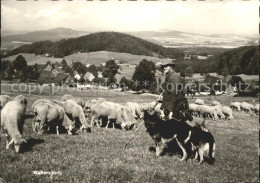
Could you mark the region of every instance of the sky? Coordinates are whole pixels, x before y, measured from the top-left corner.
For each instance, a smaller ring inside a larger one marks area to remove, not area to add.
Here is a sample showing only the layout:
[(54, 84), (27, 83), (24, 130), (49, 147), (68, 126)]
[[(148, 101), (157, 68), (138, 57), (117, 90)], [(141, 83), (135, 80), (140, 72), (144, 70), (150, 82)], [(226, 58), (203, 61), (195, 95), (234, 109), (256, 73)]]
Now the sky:
[(1, 2), (1, 27), (2, 31), (13, 31), (11, 32), (28, 31), (45, 30), (62, 27), (91, 32), (100, 31), (117, 31), (121, 32), (140, 31), (145, 31), (174, 30), (202, 34), (240, 34), (245, 35), (258, 34), (259, 20), (259, 0), (253, 0), (246, 1), (238, 0), (210, 0), (206, 1), (190, 0), (182, 1), (178, 0), (174, 1), (170, 1), (162, 0), (153, 2), (149, 2), (141, 0), (135, 2), (123, 0), (121, 1), (110, 0), (106, 2), (97, 0), (91, 1), (82, 0), (72, 1), (63, 0), (55, 1), (49, 1), (43, 0), (35, 1), (29, 0), (25, 1), (5, 0)]

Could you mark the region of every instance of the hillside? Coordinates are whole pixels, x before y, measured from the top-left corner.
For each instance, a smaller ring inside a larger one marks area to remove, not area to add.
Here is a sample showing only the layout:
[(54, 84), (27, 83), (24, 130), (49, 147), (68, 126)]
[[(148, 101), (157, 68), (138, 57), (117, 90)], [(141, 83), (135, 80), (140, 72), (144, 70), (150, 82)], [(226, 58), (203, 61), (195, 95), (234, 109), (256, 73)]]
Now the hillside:
[(141, 55), (152, 56), (162, 58), (184, 58), (184, 53), (178, 49), (170, 48), (165, 48), (162, 46), (144, 40), (133, 36), (121, 33), (113, 32), (100, 32), (82, 36), (77, 38), (63, 39), (59, 41), (55, 42), (47, 41), (36, 42), (29, 45), (24, 45), (9, 51), (1, 57), (5, 57), (21, 53), (33, 53), (37, 55), (41, 55), (47, 53), (52, 56), (62, 58), (68, 55), (80, 52), (110, 51), (115, 52), (128, 53), (136, 55)]
[(211, 59), (214, 59), (218, 64), (218, 73), (223, 75), (226, 73), (234, 75), (235, 74), (248, 74), (250, 75), (255, 74), (259, 74), (259, 62), (260, 58), (259, 53), (259, 46), (244, 46), (246, 47), (242, 47), (234, 49), (233, 49), (224, 53), (219, 56), (216, 56)]
[(57, 41), (61, 39), (68, 38), (70, 38), (82, 36), (88, 34), (87, 32), (77, 31), (72, 29), (66, 28), (56, 28), (54, 29), (46, 30), (30, 32), (20, 34), (4, 35), (1, 38), (2, 48), (6, 48), (4, 49), (16, 47), (22, 45), (29, 44), (33, 42), (48, 40), (53, 41)]

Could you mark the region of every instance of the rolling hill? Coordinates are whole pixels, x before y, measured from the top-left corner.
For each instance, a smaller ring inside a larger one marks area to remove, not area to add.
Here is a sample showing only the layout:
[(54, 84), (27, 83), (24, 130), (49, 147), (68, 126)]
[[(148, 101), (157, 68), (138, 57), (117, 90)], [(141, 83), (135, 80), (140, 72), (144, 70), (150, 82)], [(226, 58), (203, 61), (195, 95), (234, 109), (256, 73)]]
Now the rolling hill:
[(3, 48), (7, 49), (8, 48), (12, 48), (23, 45), (30, 44), (33, 42), (44, 41), (44, 40), (57, 41), (61, 39), (68, 38), (77, 37), (88, 34), (88, 32), (79, 31), (67, 28), (56, 28), (54, 29), (46, 30), (30, 32), (20, 34), (4, 35), (1, 38), (2, 49)]
[(124, 53), (129, 53), (135, 55), (140, 55), (151, 56), (161, 58), (170, 58), (175, 59), (184, 57), (184, 52), (177, 49), (171, 48), (166, 48), (157, 44), (149, 42), (145, 40), (126, 34), (115, 32), (100, 32), (98, 33), (94, 33), (83, 36), (77, 38), (63, 39), (59, 41), (54, 42), (48, 41), (42, 41), (33, 43), (28, 45), (24, 45), (9, 51), (1, 57), (5, 57), (13, 55), (20, 53), (33, 53), (37, 55), (48, 54), (55, 57), (62, 58), (68, 55), (80, 52), (85, 52), (108, 51)]

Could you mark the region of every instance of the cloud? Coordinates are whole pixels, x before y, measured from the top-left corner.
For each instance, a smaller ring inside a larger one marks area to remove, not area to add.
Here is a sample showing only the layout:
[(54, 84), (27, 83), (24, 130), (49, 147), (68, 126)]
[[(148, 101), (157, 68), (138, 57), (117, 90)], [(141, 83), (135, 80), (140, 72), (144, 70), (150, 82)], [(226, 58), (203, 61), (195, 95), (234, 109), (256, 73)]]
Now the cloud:
[(229, 0), (221, 1), (214, 0), (213, 2), (187, 1), (183, 2), (178, 1), (170, 2), (164, 1), (150, 2), (140, 1), (136, 2), (122, 1), (109, 1), (105, 2), (95, 1), (91, 2), (85, 1), (64, 1), (46, 2), (42, 1), (30, 2), (14, 2), (2, 1), (2, 28), (5, 30), (33, 30), (48, 29), (58, 27), (68, 27), (74, 29), (78, 29), (91, 31), (104, 30), (127, 31), (150, 30), (158, 30), (162, 29), (177, 30), (204, 34), (209, 33), (213, 33), (258, 34), (259, 12), (258, 0), (244, 1), (227, 1)]

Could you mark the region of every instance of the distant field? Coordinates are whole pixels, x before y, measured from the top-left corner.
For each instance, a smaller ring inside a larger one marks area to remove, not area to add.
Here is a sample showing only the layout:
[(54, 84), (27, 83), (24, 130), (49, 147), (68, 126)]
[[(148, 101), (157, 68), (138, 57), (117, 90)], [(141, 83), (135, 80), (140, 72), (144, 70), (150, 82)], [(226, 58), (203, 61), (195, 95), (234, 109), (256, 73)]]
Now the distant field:
[[(100, 128), (92, 128), (92, 134), (87, 134), (79, 133), (78, 135), (70, 136), (66, 134), (62, 134), (58, 136), (54, 134), (36, 135), (32, 132), (31, 124), (32, 118), (31, 104), (37, 99), (42, 98), (60, 100), (64, 94), (71, 94), (79, 97), (85, 100), (99, 97), (103, 97), (110, 101), (121, 103), (129, 101), (134, 101), (139, 103), (154, 101), (157, 97), (146, 95), (140, 95), (111, 91), (70, 91), (66, 88), (57, 92), (55, 96), (51, 97), (48, 86), (44, 89), (42, 95), (38, 95), (38, 90), (29, 95), (28, 90), (12, 92), (10, 84), (5, 84), (1, 86), (1, 93), (10, 95), (12, 97), (21, 94), (25, 95), (28, 100), (27, 117), (24, 127), (24, 136), (29, 143), (24, 148), (24, 152), (20, 154), (16, 154), (13, 149), (5, 150), (5, 137), (1, 136), (0, 147), (0, 177), (7, 182), (100, 182), (188, 182), (192, 183), (199, 182), (259, 182), (259, 158), (258, 154), (259, 144), (259, 116), (242, 112), (234, 112), (234, 120), (220, 120), (216, 121), (206, 120), (206, 125), (215, 137), (216, 145), (216, 161), (214, 165), (210, 165), (206, 163), (199, 165), (189, 159), (185, 162), (179, 162), (180, 155), (177, 153), (172, 156), (168, 155), (160, 157), (156, 157), (154, 152), (149, 151), (149, 147), (154, 146), (154, 143), (146, 131), (144, 126), (141, 127), (128, 147), (124, 149), (124, 144), (128, 141), (133, 133), (133, 131), (128, 131)], [(244, 98), (240, 97), (220, 96), (216, 99), (226, 106), (232, 101), (246, 101), (255, 105), (259, 101), (255, 98), (248, 97)], [(62, 175), (36, 175), (32, 172), (36, 170), (41, 171), (60, 171)], [(208, 105), (216, 98), (202, 97)], [(189, 99), (191, 103), (195, 99)]]
[[(126, 53), (122, 53), (103, 51), (98, 51), (100, 52), (80, 53), (74, 54), (64, 57), (69, 63), (70, 65), (72, 62), (81, 62), (85, 64), (92, 64), (99, 65), (113, 58), (122, 61), (126, 61), (130, 64), (137, 64), (144, 59), (145, 59), (156, 62), (166, 62), (171, 61), (171, 59), (165, 58), (166, 59), (162, 59), (155, 57), (146, 56), (140, 55), (134, 55)], [(55, 62), (61, 62), (63, 58), (51, 58), (43, 56), (42, 55), (36, 56), (33, 54), (21, 53), (25, 58), (29, 65), (32, 65), (36, 63), (44, 64), (48, 61)], [(2, 59), (4, 60), (8, 60), (13, 61), (19, 54)]]

